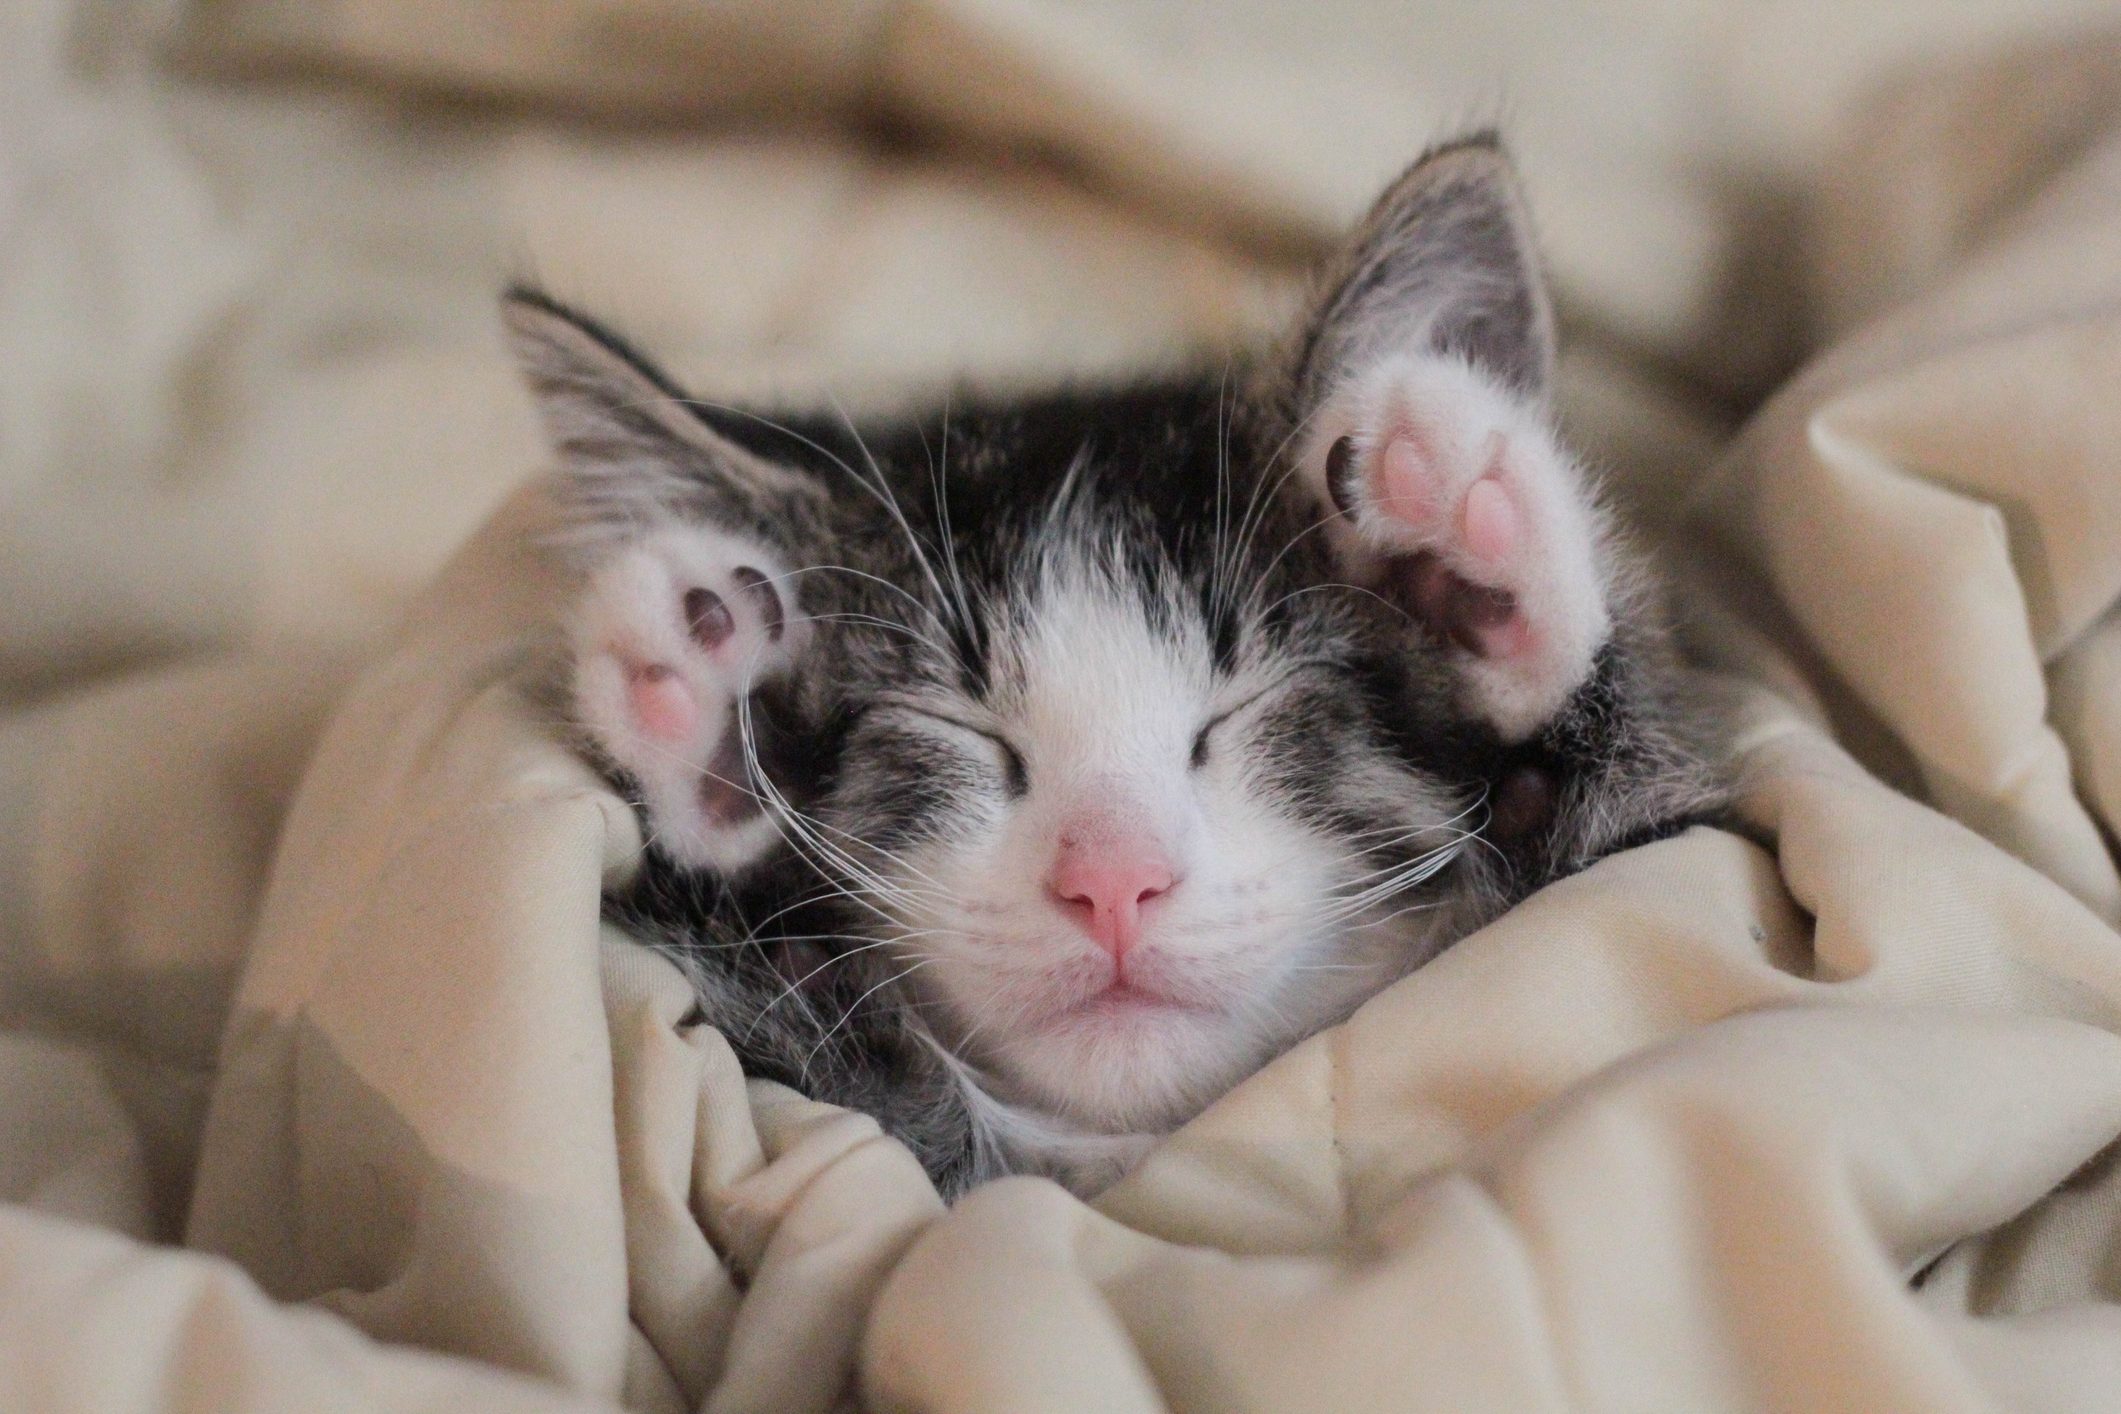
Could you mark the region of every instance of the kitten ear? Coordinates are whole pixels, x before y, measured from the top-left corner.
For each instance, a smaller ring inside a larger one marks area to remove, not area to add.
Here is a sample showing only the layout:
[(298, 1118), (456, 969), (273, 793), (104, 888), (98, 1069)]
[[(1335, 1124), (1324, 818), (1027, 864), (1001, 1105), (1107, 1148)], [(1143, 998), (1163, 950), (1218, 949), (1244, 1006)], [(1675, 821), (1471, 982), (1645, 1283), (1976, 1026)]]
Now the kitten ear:
[(536, 290), (518, 286), (505, 294), (502, 313), (510, 344), (537, 405), (550, 444), (561, 461), (561, 499), (586, 529), (639, 527), (679, 514), (736, 527), (765, 529), (786, 516), (791, 498), (814, 492), (816, 486), (792, 470), (755, 454), (711, 426), (670, 379), (616, 334)]
[(1312, 408), (1344, 379), (1392, 356), (1444, 353), (1462, 357), (1518, 396), (1535, 401), (1544, 396), (1554, 360), (1553, 321), (1515, 174), (1497, 136), (1489, 130), (1429, 150), (1387, 189), (1358, 227), (1327, 276), (1326, 291), (1300, 344), (1296, 374), (1299, 408)]

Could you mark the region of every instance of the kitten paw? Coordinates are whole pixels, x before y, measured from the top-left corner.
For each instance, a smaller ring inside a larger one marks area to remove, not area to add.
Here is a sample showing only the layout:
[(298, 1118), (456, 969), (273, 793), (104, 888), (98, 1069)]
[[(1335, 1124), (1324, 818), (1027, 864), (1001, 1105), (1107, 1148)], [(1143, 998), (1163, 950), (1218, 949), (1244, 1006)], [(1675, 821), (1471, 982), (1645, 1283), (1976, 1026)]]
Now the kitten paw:
[(1316, 420), (1308, 463), (1336, 514), (1325, 532), (1357, 579), (1409, 613), (1459, 663), (1466, 704), (1509, 741), (1525, 739), (1557, 714), (1590, 673), (1611, 628), (1600, 550), (1600, 523), (1579, 471), (1539, 416), (1462, 362), (1438, 356), (1393, 360), (1331, 399)]
[(637, 783), (651, 838), (680, 863), (729, 873), (759, 859), (779, 837), (747, 760), (740, 709), (754, 687), (792, 663), (807, 625), (797, 616), (791, 580), (775, 559), (755, 544), (703, 527), (672, 527), (631, 543), (593, 571), (568, 625), (576, 716), (605, 755)]

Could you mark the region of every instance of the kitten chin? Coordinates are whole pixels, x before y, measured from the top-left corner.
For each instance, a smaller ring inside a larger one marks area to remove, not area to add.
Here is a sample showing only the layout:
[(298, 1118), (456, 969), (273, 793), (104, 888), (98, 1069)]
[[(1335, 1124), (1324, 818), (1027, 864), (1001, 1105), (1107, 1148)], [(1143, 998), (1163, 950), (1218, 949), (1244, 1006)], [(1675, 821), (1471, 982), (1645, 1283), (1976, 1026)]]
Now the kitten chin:
[(587, 753), (644, 813), (649, 853), (610, 917), (679, 961), (749, 1072), (865, 1112), (910, 1145), (946, 1194), (1003, 1171), (1045, 1171), (1086, 1192), (1262, 1064), (1558, 875), (1721, 811), (1720, 735), (1674, 658), (1650, 573), (1620, 542), (1545, 412), (1553, 333), (1514, 179), (1491, 136), (1439, 147), (1392, 185), (1321, 276), (1320, 294), (1279, 350), (1236, 369), (992, 398), (972, 394), (861, 427), (822, 413), (749, 413), (694, 403), (617, 335), (539, 293), (516, 292), (506, 319), (559, 463), (553, 486), (584, 587), (560, 625), (567, 658), (555, 684)]

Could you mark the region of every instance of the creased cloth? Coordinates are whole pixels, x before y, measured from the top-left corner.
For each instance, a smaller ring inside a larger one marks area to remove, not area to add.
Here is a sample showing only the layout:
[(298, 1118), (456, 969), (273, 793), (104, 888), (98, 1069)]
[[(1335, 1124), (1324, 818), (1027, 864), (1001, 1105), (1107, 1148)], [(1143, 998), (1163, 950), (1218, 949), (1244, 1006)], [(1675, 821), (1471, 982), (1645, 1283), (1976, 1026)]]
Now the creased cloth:
[[(751, 87), (695, 103), (685, 83), (730, 53), (647, 1), (493, 6), (220, 3), (99, 9), (86, 29), (30, 6), (9, 64), (65, 52), (43, 97), (76, 122), (0, 177), (0, 216), (40, 260), (0, 277), (0, 309), (47, 309), (58, 210), (129, 241), (88, 189), (9, 208), (63, 156), (105, 162), (146, 103), (163, 149), (124, 152), (135, 195), (204, 150), (228, 162), (163, 260), (183, 298), (113, 289), (87, 341), (129, 351), (93, 399), (35, 320), (0, 326), (25, 357), (0, 384), (7, 683), (44, 698), (0, 719), (0, 1409), (160, 1410), (2111, 1409), (2121, 1364), (2121, 888), (2109, 848), (2121, 802), (2121, 428), (2121, 125), (2101, 83), (2121, 39), (2017, 49), (1882, 90), (1839, 137), (1807, 282), (1835, 338), (1729, 440), (1685, 390), (1745, 381), (1652, 305), (1602, 324), (1626, 290), (1560, 258), (1563, 293), (1597, 346), (1565, 371), (1564, 415), (1612, 463), (1615, 497), (1679, 565), (1691, 644), (1741, 703), (1744, 833), (1702, 829), (1612, 858), (1538, 896), (1248, 1080), (1091, 1204), (1034, 1179), (995, 1183), (945, 1212), (913, 1160), (867, 1121), (742, 1076), (671, 968), (599, 925), (597, 897), (639, 851), (638, 822), (560, 742), (523, 683), (566, 579), (540, 552), (535, 440), (495, 348), (468, 335), (495, 202), (520, 222), (536, 264), (595, 304), (599, 268), (690, 378), (737, 392), (929, 378), (968, 353), (921, 302), (947, 289), (1005, 373), (1142, 357), (1163, 336), (1230, 338), (1272, 308), (1340, 198), (1277, 175), (1294, 135), (1147, 200), (1144, 175), (1201, 150), (1207, 99), (1148, 108), (1098, 87), (1091, 9), (813, 7), (841, 29), (753, 28)], [(900, 113), (913, 103), (879, 52), (957, 72), (950, 43), (1031, 63), (1058, 27), (1045, 107), (1029, 116), (958, 83), (911, 115), (967, 142), (954, 164), (881, 171), (836, 139), (618, 132), (509, 106), (638, 110), (686, 123), (726, 107)], [(462, 179), (463, 187), (346, 210), (347, 172), (308, 170), (321, 149), (370, 178)], [(964, 176), (1033, 136), (1079, 157), (1092, 177)], [(52, 695), (97, 664), (218, 644), (221, 655)], [(107, 520), (49, 468), (101, 466)], [(336, 243), (291, 241), (303, 201), (344, 224)], [(720, 286), (687, 263), (704, 251), (759, 258)], [(1468, 10), (1422, 63), (1480, 52)], [(221, 90), (235, 72), (307, 72), (307, 86)], [(486, 523), (401, 613), (407, 588), (480, 518)], [(1136, 154), (1120, 163), (1081, 126), (1101, 114)], [(215, 199), (260, 180), (272, 218)], [(1580, 256), (1598, 228), (1565, 215), (1556, 239)], [(444, 93), (501, 107), (431, 113)]]

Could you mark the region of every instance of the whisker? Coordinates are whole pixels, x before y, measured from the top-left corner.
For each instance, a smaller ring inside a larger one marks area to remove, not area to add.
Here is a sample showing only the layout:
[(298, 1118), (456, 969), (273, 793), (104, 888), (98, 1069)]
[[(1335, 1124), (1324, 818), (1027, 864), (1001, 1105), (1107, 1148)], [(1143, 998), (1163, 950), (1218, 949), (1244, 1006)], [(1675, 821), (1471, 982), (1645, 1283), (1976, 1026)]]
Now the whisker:
[(839, 1030), (851, 1019), (860, 1006), (878, 991), (885, 987), (901, 981), (929, 964), (931, 958), (914, 963), (905, 969), (883, 979), (868, 989), (845, 1009), (839, 1020), (834, 1023), (811, 1049), (804, 1059), (802, 1070), (803, 1077), (807, 1084), (810, 1063)]
[[(782, 1002), (800, 991), (804, 984), (847, 959), (875, 950), (900, 945), (906, 940), (900, 937), (885, 937), (865, 942), (860, 946), (836, 953), (789, 984), (762, 1007), (745, 1034), (746, 1042), (771, 1011)], [(925, 934), (913, 934), (906, 937), (922, 936)], [(776, 942), (792, 940), (776, 938)], [(828, 938), (836, 935), (820, 935)]]
[(819, 563), (792, 570), (782, 575), (770, 577), (769, 582), (777, 583), (811, 573), (837, 573), (849, 575), (870, 582), (898, 595), (926, 615), (935, 628), (942, 630), (944, 626), (932, 606), (925, 603), (902, 586), (886, 578), (852, 566), (827, 563)]
[[(818, 866), (813, 854), (822, 856), (887, 900), (903, 904), (922, 900), (922, 892), (887, 878), (857, 861), (844, 849), (825, 839), (820, 829), (830, 829), (866, 849), (875, 847), (824, 822), (811, 820), (800, 812), (768, 777), (758, 757), (756, 739), (750, 711), (749, 696), (739, 699), (738, 719), (741, 745), (748, 770), (759, 782), (774, 814), (788, 825), (782, 836), (828, 878), (831, 872)], [(901, 858), (893, 861), (938, 889), (941, 885)], [(810, 847), (805, 852), (797, 837)], [(890, 917), (880, 909), (879, 916)]]
[[(1242, 553), (1249, 555), (1252, 539), (1264, 524), (1268, 510), (1290, 478), (1301, 470), (1301, 459), (1293, 459), (1270, 487), (1266, 486), (1266, 476), (1308, 428), (1320, 409), (1315, 407), (1294, 424), (1267, 460), (1255, 485), (1253, 505), (1248, 511), (1249, 529), (1240, 525), (1240, 547)], [(1258, 513), (1255, 519), (1252, 513), (1254, 509)], [(1264, 495), (1259, 491), (1265, 486)]]
[[(947, 602), (947, 597), (920, 538), (915, 532), (880, 465), (870, 451), (855, 424), (835, 398), (829, 400), (834, 411), (848, 431), (874, 478), (874, 486), (871, 493), (887, 510), (904, 535), (918, 567), (929, 583), (939, 601)], [(866, 488), (872, 484), (857, 475), (856, 480)]]

